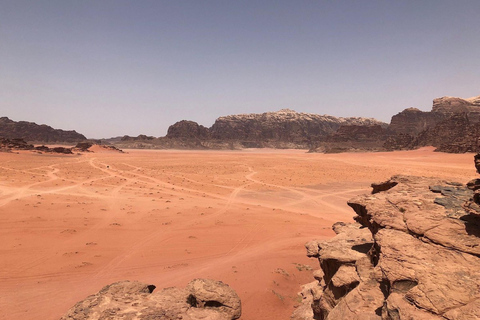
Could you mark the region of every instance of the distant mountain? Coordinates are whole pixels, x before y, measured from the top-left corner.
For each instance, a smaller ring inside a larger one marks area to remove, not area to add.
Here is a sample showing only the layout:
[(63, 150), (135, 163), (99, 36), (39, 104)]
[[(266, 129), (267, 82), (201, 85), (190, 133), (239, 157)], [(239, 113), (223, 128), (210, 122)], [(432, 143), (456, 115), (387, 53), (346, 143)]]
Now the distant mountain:
[(8, 139), (22, 139), (26, 141), (47, 143), (60, 142), (75, 143), (87, 139), (84, 135), (80, 134), (73, 130), (67, 131), (59, 129), (55, 129), (45, 124), (39, 125), (33, 122), (21, 121), (13, 121), (6, 117), (0, 117), (0, 137)]
[(370, 118), (351, 117), (345, 118), (306, 113), (301, 113), (288, 109), (283, 109), (275, 112), (267, 112), (259, 114), (246, 114), (232, 115), (219, 117), (211, 127), (207, 128), (190, 121), (181, 121), (169, 127), (166, 138), (187, 141), (197, 141), (196, 145), (200, 144), (204, 146), (215, 145), (245, 148), (254, 147), (293, 148), (310, 148), (315, 141), (322, 140), (342, 126), (348, 125), (367, 126), (375, 125), (386, 128), (386, 123)]
[(385, 146), (388, 150), (409, 149), (425, 146), (436, 146), (438, 151), (451, 152), (480, 152), (480, 131), (478, 127), (480, 123), (480, 96), (470, 98), (466, 99), (454, 97), (442, 97), (433, 100), (432, 111), (423, 111), (413, 108), (406, 109), (398, 114), (393, 116), (390, 124), (388, 128), (389, 134)]

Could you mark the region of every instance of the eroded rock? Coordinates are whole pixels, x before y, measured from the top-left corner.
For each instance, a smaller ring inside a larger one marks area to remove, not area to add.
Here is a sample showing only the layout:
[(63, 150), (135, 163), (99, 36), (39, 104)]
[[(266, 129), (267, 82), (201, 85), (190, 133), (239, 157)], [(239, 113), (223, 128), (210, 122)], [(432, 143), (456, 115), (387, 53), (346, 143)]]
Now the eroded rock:
[[(315, 273), (316, 285), (309, 285), (309, 296), (304, 298), (305, 303), (311, 306), (313, 316), (306, 318), (305, 306), (301, 307), (303, 318), (294, 313), (292, 319), (383, 319), (387, 320), (416, 319), (480, 319), (480, 194), (458, 183), (429, 178), (398, 175), (385, 182), (372, 185), (374, 192), (356, 197), (347, 203), (358, 213), (354, 224), (337, 224), (333, 227), (337, 235), (331, 240), (310, 242), (307, 246), (309, 256), (317, 257), (322, 270)], [(362, 246), (360, 238), (367, 240)], [(478, 154), (475, 159), (477, 165)]]
[(106, 286), (97, 293), (74, 305), (60, 320), (71, 320), (96, 319), (100, 320), (113, 319), (145, 320), (150, 319), (175, 320), (179, 319), (190, 320), (210, 319), (217, 320), (238, 319), (241, 315), (241, 302), (234, 290), (222, 282), (208, 279), (194, 279), (184, 288), (166, 288), (154, 293), (155, 286), (133, 281), (121, 281)]

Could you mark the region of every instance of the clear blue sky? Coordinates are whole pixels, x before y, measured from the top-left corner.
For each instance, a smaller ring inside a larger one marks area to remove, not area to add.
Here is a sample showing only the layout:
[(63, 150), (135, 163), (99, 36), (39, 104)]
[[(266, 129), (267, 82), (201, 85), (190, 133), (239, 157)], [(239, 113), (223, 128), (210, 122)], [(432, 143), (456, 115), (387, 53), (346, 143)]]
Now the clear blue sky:
[(74, 129), (90, 138), (145, 134), (163, 137), (169, 125), (183, 119), (192, 120), (209, 127), (217, 117), (231, 114), (273, 111), (288, 107), (297, 111), (338, 116), (364, 116), (389, 121), (391, 116), (408, 107), (430, 110), (433, 98), (444, 96), (470, 97), (480, 95), (480, 1), (445, 1), (441, 0), (389, 1), (292, 1), (218, 1), (67, 0), (0, 0), (0, 116), (46, 124), (63, 129)]

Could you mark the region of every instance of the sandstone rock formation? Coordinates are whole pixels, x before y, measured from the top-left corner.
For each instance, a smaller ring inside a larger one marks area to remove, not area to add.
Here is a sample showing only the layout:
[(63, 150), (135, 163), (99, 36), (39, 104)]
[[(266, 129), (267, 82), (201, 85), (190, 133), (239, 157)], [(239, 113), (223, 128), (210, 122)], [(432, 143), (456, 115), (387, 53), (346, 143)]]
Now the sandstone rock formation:
[(467, 113), (452, 114), (452, 116), (438, 123), (433, 127), (421, 132), (416, 139), (416, 145), (421, 146), (432, 145), (437, 147), (436, 151), (455, 153), (476, 152), (480, 151), (480, 130), (479, 123), (472, 120)]
[(210, 129), (211, 134), (213, 139), (240, 140), (245, 146), (261, 146), (284, 147), (310, 148), (313, 141), (322, 140), (329, 134), (334, 133), (341, 125), (353, 125), (366, 126), (375, 125), (386, 126), (386, 124), (371, 118), (360, 118), (356, 117), (346, 118), (339, 118), (331, 116), (303, 113), (299, 113), (289, 109), (283, 109), (276, 112), (268, 112), (260, 114), (246, 114), (225, 116), (218, 118)]
[(312, 241), (306, 245), (308, 256), (318, 258), (321, 269), (314, 272), (315, 281), (305, 286), (302, 292), (304, 303), (292, 314), (292, 319), (384, 319), (388, 320), (407, 319), (480, 319), (480, 206), (473, 191), (461, 184), (420, 177), (394, 176), (387, 182), (374, 184), (374, 193), (357, 197), (347, 202), (357, 213), (355, 224), (336, 223), (333, 227), (338, 236), (326, 241)]
[(167, 288), (154, 292), (155, 286), (138, 282), (124, 281), (114, 283), (106, 286), (97, 293), (74, 305), (60, 320), (102, 320), (113, 319), (146, 320), (150, 319), (175, 320), (179, 319), (190, 320), (227, 320), (241, 318), (241, 302), (235, 291), (225, 284), (219, 281), (204, 279), (195, 279), (188, 284), (186, 288), (181, 289), (175, 287)]
[(445, 97), (434, 99), (433, 104), (432, 111), (426, 112), (413, 108), (406, 109), (398, 114), (392, 117), (391, 122), (388, 128), (389, 133), (386, 141), (384, 147), (388, 150), (410, 149), (425, 146), (436, 146), (438, 151), (459, 153), (464, 152), (478, 152), (480, 147), (479, 141), (480, 137), (480, 132), (477, 127), (480, 122), (480, 96), (472, 98), (466, 99), (451, 97)]
[(67, 131), (59, 129), (55, 129), (46, 125), (39, 125), (32, 122), (20, 121), (16, 122), (6, 117), (0, 117), (0, 137), (11, 139), (15, 139), (17, 138), (32, 142), (42, 142), (46, 143), (59, 142), (66, 142), (70, 143), (82, 141), (86, 139), (85, 135), (80, 134), (75, 131)]
[(210, 138), (210, 134), (209, 129), (197, 123), (192, 121), (183, 120), (178, 122), (177, 122), (169, 127), (167, 133), (166, 137), (175, 139), (193, 139), (206, 140)]
[(369, 138), (370, 134), (385, 128), (387, 124), (371, 118), (340, 118), (324, 115), (301, 113), (286, 109), (275, 112), (268, 112), (260, 114), (244, 114), (219, 117), (209, 129), (195, 122), (182, 120), (169, 127), (167, 136), (157, 138), (141, 135), (137, 137), (123, 137), (120, 142), (114, 143), (120, 147), (125, 148), (132, 147), (136, 148), (183, 149), (226, 149), (259, 148), (267, 147), (274, 148), (300, 148), (307, 149), (316, 144), (319, 140), (323, 141), (328, 135), (334, 133), (339, 127), (346, 126), (339, 134), (345, 136), (349, 130), (355, 131), (356, 135), (352, 141), (363, 140), (372, 141), (377, 138)]
[(388, 130), (396, 134), (409, 134), (415, 136), (428, 128), (435, 126), (438, 122), (448, 117), (442, 112), (435, 112), (422, 111), (416, 108), (408, 108), (393, 116), (392, 115), (391, 121)]

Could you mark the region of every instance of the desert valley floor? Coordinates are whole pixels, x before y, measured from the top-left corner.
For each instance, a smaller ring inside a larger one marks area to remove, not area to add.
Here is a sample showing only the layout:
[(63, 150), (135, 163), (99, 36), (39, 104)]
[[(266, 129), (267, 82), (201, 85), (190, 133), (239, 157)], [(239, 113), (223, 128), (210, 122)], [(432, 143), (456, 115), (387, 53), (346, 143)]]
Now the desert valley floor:
[(465, 183), (476, 176), (472, 154), (453, 154), (435, 153), (431, 147), (417, 150), (385, 153), (312, 154), (300, 150), (188, 151), (153, 151), (129, 150), (125, 153), (101, 151), (76, 155), (52, 155), (29, 153), (0, 153), (0, 319), (57, 319), (78, 301), (115, 281), (129, 279), (155, 284), (158, 289), (171, 286), (185, 286), (191, 279), (200, 277), (221, 280), (235, 289), (242, 301), (243, 319), (288, 319), (298, 301), (297, 293), (301, 285), (313, 281), (310, 268), (318, 269), (318, 262), (305, 256), (304, 242), (332, 237), (331, 224), (337, 221), (351, 221), (354, 213), (345, 202), (353, 196), (370, 191), (369, 183), (384, 180), (395, 174), (433, 176)]

